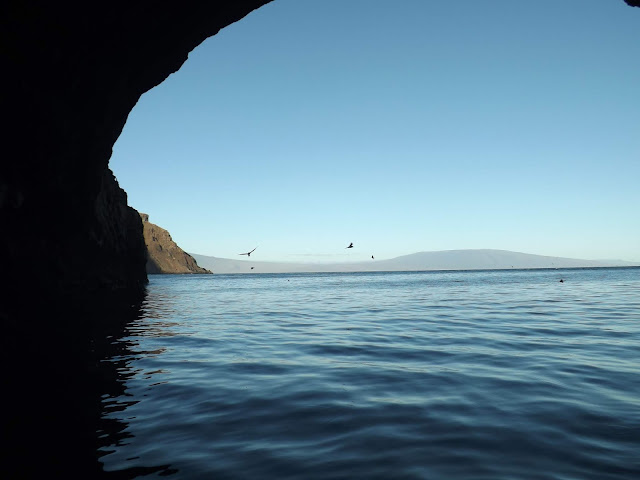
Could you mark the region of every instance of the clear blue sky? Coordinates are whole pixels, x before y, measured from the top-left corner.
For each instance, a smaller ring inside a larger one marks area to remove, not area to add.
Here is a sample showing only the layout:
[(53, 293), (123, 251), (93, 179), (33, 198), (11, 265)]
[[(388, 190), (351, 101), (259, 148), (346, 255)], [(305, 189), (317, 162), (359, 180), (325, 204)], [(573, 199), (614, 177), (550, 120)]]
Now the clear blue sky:
[(621, 0), (495, 0), (480, 2), (473, 0), (276, 0), (220, 32), (193, 51), (181, 70), (141, 97), (115, 146), (110, 165), (134, 208), (150, 215), (150, 221), (170, 231), (174, 240), (187, 252), (238, 259), (237, 254), (259, 246), (251, 258), (267, 261), (360, 261), (374, 255), (380, 259), (423, 251), (476, 248), (492, 248), (572, 258), (640, 260), (640, 8), (630, 8)]

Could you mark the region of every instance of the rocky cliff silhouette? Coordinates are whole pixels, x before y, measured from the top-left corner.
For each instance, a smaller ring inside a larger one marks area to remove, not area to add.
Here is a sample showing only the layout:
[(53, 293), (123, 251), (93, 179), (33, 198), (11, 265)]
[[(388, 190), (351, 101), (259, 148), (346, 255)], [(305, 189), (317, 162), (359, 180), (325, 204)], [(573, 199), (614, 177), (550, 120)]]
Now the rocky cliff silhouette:
[(25, 315), (24, 305), (31, 305), (33, 292), (38, 291), (41, 303), (50, 305), (63, 296), (78, 298), (90, 292), (107, 292), (123, 290), (144, 292), (146, 282), (146, 251), (141, 220), (137, 212), (127, 205), (127, 197), (108, 168), (113, 145), (120, 134), (130, 112), (142, 94), (160, 83), (183, 65), (191, 51), (207, 38), (269, 1), (251, 0), (170, 3), (113, 1), (108, 4), (89, 4), (77, 1), (43, 2), (32, 0), (8, 0), (0, 4), (0, 55), (4, 72), (0, 79), (0, 106), (7, 126), (3, 131), (3, 153), (0, 168), (0, 249), (3, 253), (3, 273), (10, 281), (0, 293), (0, 318), (8, 316), (21, 323)]

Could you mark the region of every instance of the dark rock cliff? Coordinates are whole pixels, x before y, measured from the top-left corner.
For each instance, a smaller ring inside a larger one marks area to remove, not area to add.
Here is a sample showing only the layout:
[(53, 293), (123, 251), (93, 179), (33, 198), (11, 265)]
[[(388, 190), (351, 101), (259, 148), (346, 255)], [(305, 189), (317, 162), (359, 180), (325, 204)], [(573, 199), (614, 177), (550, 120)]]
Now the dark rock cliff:
[(205, 39), (270, 0), (253, 0), (191, 2), (116, 1), (98, 4), (74, 1), (52, 2), (29, 0), (11, 0), (0, 3), (0, 51), (2, 66), (0, 106), (4, 120), (2, 160), (0, 164), (0, 250), (4, 255), (3, 272), (9, 286), (1, 291), (0, 318), (12, 311), (20, 313), (34, 291), (53, 299), (61, 295), (82, 296), (88, 291), (143, 290), (146, 283), (145, 254), (140, 217), (127, 205), (126, 196), (107, 167), (112, 148), (138, 98), (181, 67), (190, 52)]
[[(127, 205), (127, 198), (107, 166), (112, 148), (138, 98), (179, 68), (196, 46), (223, 27), (238, 20), (269, 0), (247, 0), (195, 2), (133, 1), (90, 2), (68, 1), (6, 0), (0, 3), (0, 110), (3, 120), (0, 160), (0, 251), (2, 255), (2, 286), (0, 290), (1, 353), (5, 407), (1, 428), (7, 441), (0, 455), (0, 478), (103, 478), (96, 450), (102, 441), (98, 433), (103, 427), (103, 397), (121, 386), (123, 366), (115, 367), (105, 349), (112, 347), (113, 339), (127, 336), (126, 326), (141, 315), (146, 283), (146, 252), (140, 215)], [(117, 478), (131, 478), (151, 472), (139, 471)]]
[(146, 271), (150, 274), (209, 274), (213, 272), (199, 266), (193, 257), (182, 250), (172, 239), (168, 231), (150, 222), (148, 214), (140, 213), (143, 224), (143, 232), (147, 253)]

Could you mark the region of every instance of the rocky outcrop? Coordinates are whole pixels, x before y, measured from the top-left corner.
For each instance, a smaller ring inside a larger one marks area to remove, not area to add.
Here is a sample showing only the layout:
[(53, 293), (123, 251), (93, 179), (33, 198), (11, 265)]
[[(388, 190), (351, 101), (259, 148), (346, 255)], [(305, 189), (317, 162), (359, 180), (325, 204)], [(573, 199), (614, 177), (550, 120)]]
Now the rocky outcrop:
[(181, 67), (193, 49), (208, 37), (270, 0), (156, 2), (125, 2), (91, 3), (75, 1), (47, 2), (32, 0), (8, 0), (0, 3), (0, 57), (3, 73), (0, 79), (0, 106), (6, 126), (3, 131), (0, 171), (0, 250), (3, 254), (3, 275), (9, 285), (0, 291), (0, 319), (8, 315), (24, 316), (24, 304), (32, 304), (33, 291), (48, 298), (42, 300), (43, 306), (64, 295), (79, 298), (89, 292), (144, 291), (146, 254), (140, 218), (127, 204), (126, 194), (121, 190), (108, 168), (112, 148), (138, 98)]
[(196, 261), (193, 257), (182, 250), (172, 239), (168, 231), (150, 222), (148, 214), (140, 213), (143, 224), (143, 229), (144, 239), (147, 251), (146, 271), (150, 274), (209, 274), (213, 272), (198, 266)]

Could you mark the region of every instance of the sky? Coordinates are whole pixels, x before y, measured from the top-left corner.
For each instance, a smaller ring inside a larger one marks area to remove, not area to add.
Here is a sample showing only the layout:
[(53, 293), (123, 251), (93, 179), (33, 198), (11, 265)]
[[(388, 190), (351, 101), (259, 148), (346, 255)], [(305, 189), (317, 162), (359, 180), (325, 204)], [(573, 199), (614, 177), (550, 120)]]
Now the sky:
[(258, 247), (251, 257), (257, 261), (326, 262), (384, 259), (422, 251), (490, 248), (570, 258), (640, 260), (640, 8), (630, 8), (621, 0), (494, 0), (479, 2), (475, 0), (276, 0), (219, 32), (195, 49), (179, 71), (140, 98), (115, 146), (110, 164), (132, 207), (150, 215), (150, 221), (169, 231), (177, 244), (187, 252), (229, 258)]

